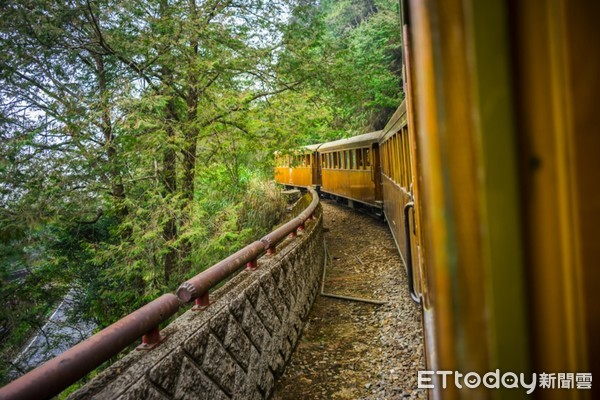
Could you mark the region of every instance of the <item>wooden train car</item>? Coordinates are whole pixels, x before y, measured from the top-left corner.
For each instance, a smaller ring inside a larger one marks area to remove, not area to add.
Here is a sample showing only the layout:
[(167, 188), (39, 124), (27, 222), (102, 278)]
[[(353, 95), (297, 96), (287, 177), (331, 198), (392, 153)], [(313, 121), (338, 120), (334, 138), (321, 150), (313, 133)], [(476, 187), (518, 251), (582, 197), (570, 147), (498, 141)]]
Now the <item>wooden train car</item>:
[(275, 153), (275, 179), (277, 182), (287, 186), (300, 187), (305, 188), (311, 186), (320, 184), (320, 167), (317, 156), (317, 150), (320, 145), (317, 144), (304, 147), (295, 151), (290, 154)]
[[(403, 0), (402, 5), (406, 103), (410, 146), (415, 149), (412, 166), (416, 237), (421, 247), (421, 256), (413, 259), (413, 266), (422, 280), (416, 291), (422, 302), (427, 370), (435, 371), (427, 385), (432, 399), (599, 399), (598, 385), (591, 380), (600, 373), (600, 237), (600, 187), (597, 173), (600, 169), (600, 137), (597, 133), (597, 97), (600, 92), (600, 3), (581, 0), (492, 1), (464, 0)], [(531, 393), (512, 378), (495, 390), (480, 384), (472, 388), (455, 384), (456, 374), (476, 373), (480, 376), (493, 371), (523, 375), (537, 386)], [(440, 371), (451, 371), (444, 387)]]
[(323, 144), (318, 147), (321, 175), (321, 191), (330, 194), (346, 198), (351, 201), (362, 203), (375, 207), (381, 207), (382, 193), (381, 195), (378, 140), (383, 131), (377, 131)]
[[(381, 171), (379, 178), (382, 186), (384, 215), (399, 250), (408, 274), (410, 294), (416, 302), (420, 302), (416, 289), (421, 287), (419, 270), (413, 273), (413, 264), (418, 265), (420, 254), (420, 235), (417, 235), (417, 226), (415, 219), (415, 200), (413, 190), (413, 169), (414, 157), (409, 138), (406, 103), (404, 100), (387, 124), (379, 140)], [(417, 259), (414, 263), (413, 258)]]

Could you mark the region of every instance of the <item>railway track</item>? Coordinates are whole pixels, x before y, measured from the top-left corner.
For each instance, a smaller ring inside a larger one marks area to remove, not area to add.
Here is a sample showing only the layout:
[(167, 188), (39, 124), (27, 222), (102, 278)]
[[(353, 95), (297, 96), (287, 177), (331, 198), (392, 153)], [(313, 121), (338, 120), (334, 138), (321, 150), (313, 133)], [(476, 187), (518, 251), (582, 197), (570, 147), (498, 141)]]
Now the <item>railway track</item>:
[(323, 201), (325, 234), (329, 255), (324, 291), (331, 294), (387, 302), (382, 305), (319, 296), (315, 302), (306, 327), (290, 363), (281, 379), (277, 382), (274, 399), (390, 399), (425, 398), (425, 393), (417, 388), (417, 370), (424, 370), (420, 308), (411, 300), (407, 290), (406, 274), (392, 237), (385, 223), (369, 216), (357, 213), (332, 201)]

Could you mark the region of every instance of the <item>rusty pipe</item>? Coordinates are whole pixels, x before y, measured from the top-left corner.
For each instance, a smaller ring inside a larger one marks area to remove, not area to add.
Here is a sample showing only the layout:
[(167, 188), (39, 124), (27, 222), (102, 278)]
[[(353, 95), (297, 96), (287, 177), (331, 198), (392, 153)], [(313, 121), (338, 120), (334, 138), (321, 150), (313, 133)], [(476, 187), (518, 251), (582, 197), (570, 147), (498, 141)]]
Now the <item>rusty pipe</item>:
[(58, 394), (110, 358), (117, 354), (137, 339), (150, 332), (176, 313), (181, 305), (179, 300), (174, 294), (165, 294), (123, 318), (89, 338), (10, 383), (0, 389), (0, 399), (21, 399), (19, 400), (50, 398)]
[(277, 229), (265, 236), (261, 240), (268, 248), (276, 244), (307, 221), (315, 211), (319, 202), (318, 194), (314, 189), (309, 187), (308, 190), (312, 197), (312, 200), (309, 206), (301, 213), (296, 217)]
[(300, 226), (314, 213), (319, 202), (318, 194), (314, 189), (309, 188), (312, 200), (309, 206), (301, 213), (296, 217), (277, 229), (262, 238), (262, 239), (251, 244), (181, 284), (176, 293), (180, 300), (186, 303), (197, 297), (201, 296), (250, 262), (256, 259), (266, 250), (274, 248), (277, 243), (293, 232)]
[(186, 303), (194, 298), (202, 295), (241, 268), (258, 257), (265, 249), (264, 244), (259, 241), (256, 241), (197, 275), (180, 285), (176, 293), (178, 297), (181, 301)]

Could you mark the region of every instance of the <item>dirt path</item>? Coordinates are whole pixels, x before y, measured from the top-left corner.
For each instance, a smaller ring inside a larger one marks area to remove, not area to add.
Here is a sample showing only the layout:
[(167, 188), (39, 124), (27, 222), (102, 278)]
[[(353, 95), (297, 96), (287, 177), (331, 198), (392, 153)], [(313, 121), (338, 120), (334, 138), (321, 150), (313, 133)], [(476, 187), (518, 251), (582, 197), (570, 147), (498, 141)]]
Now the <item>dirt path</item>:
[(406, 287), (406, 275), (392, 237), (385, 223), (368, 216), (360, 214), (330, 201), (323, 201), (324, 223), (326, 241), (332, 262), (328, 265), (324, 292), (387, 301), (386, 305), (380, 306), (334, 299), (320, 296), (316, 300), (303, 334), (290, 363), (287, 367), (283, 377), (277, 382), (274, 396), (275, 400), (300, 399), (390, 399), (425, 398), (425, 392), (416, 388), (417, 371), (423, 369), (421, 319), (419, 310), (409, 297)]

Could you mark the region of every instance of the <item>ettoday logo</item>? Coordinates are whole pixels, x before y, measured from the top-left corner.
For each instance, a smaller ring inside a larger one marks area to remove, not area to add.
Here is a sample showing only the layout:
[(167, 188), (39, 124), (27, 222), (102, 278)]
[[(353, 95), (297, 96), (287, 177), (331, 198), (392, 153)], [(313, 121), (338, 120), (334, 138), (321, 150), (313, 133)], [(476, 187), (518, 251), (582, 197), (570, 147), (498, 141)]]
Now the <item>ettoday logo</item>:
[(465, 374), (455, 371), (418, 371), (418, 387), (424, 389), (431, 389), (435, 388), (434, 374), (440, 376), (442, 388), (446, 390), (449, 380), (453, 381), (455, 386), (460, 389), (464, 387), (469, 388), (476, 388), (483, 384), (486, 387), (490, 389), (509, 388), (521, 388), (526, 389), (526, 394), (531, 394), (536, 388), (549, 389), (591, 389), (592, 377), (592, 373), (539, 373), (541, 374), (532, 373), (530, 377), (522, 373), (518, 374), (511, 372), (501, 373), (499, 369), (487, 373), (482, 376), (475, 372), (470, 372)]

